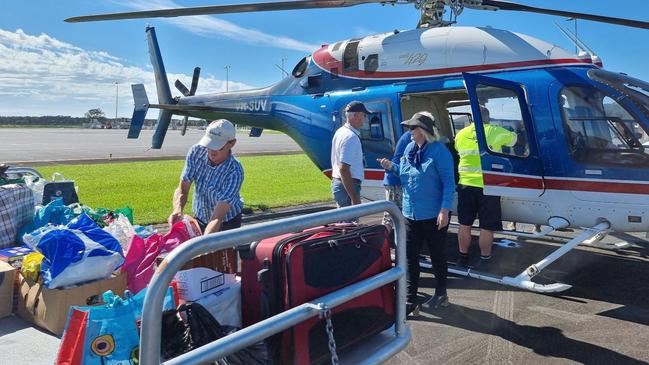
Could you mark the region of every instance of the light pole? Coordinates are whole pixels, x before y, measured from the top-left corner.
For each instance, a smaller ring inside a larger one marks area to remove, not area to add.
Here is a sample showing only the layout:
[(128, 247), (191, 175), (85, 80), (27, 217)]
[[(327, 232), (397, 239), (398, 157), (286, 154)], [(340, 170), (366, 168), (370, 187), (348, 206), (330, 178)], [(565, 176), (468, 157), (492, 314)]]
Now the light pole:
[(118, 102), (119, 88), (119, 84), (116, 80), (115, 84), (116, 86), (116, 95), (115, 112), (115, 120), (117, 120), (118, 110)]
[(229, 69), (232, 67), (229, 65), (224, 66), (224, 67), (226, 71), (226, 92), (230, 91), (229, 90)]

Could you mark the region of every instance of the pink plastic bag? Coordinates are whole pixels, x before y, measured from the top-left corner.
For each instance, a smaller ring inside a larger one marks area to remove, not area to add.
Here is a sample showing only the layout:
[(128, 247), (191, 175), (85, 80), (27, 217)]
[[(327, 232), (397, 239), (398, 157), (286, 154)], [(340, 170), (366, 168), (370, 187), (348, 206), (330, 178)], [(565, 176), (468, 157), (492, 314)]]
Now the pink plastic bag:
[(162, 238), (161, 252), (170, 252), (182, 243), (192, 238), (202, 235), (197, 222), (192, 218), (185, 216), (182, 221), (176, 222), (166, 234)]
[(182, 243), (201, 234), (197, 224), (193, 219), (186, 217), (181, 222), (176, 222), (166, 234), (162, 236), (154, 234), (147, 238), (143, 239), (136, 235), (132, 237), (126, 256), (123, 269), (127, 274), (127, 279), (128, 289), (135, 294), (147, 286), (155, 273), (156, 265), (156, 259), (161, 252), (170, 252)]
[(128, 288), (134, 295), (147, 286), (155, 271), (155, 267), (156, 259), (160, 251), (161, 236), (157, 234), (153, 234), (145, 240), (136, 235), (132, 237), (128, 250), (126, 254), (126, 259), (122, 269), (127, 272), (127, 280)]

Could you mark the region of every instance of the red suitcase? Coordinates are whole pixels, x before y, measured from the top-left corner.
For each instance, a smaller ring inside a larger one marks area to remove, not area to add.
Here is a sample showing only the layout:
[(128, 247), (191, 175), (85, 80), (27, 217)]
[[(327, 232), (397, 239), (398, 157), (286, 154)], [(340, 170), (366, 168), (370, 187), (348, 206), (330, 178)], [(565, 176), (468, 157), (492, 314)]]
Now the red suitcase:
[[(345, 224), (314, 228), (298, 233), (287, 234), (253, 243), (248, 250), (241, 251), (242, 299), (243, 325), (247, 326), (278, 313), (317, 298), (353, 283), (375, 275), (392, 267), (387, 230), (383, 225), (361, 226)], [(390, 284), (375, 290), (337, 307), (332, 310), (332, 319), (337, 348), (343, 350), (363, 339), (387, 329), (395, 323), (395, 286)], [(323, 319), (313, 318), (275, 336), (268, 341), (275, 362), (283, 364), (316, 364), (327, 363), (330, 358), (327, 335)]]

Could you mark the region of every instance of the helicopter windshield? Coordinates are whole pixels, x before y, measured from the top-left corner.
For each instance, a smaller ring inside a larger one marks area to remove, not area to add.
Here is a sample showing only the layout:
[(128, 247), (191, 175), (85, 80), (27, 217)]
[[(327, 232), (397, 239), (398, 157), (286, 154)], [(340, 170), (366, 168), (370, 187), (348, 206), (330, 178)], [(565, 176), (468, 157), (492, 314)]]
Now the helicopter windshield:
[[(579, 86), (565, 86), (560, 93), (560, 102), (568, 145), (573, 159), (581, 163), (603, 165), (623, 165), (627, 167), (649, 167), (649, 134), (641, 121), (632, 114), (619, 102), (620, 98), (615, 99), (603, 91), (592, 86)], [(623, 76), (600, 70), (590, 70), (589, 75), (593, 80), (614, 88), (623, 94), (649, 118), (649, 84), (634, 79), (624, 80), (616, 76)]]

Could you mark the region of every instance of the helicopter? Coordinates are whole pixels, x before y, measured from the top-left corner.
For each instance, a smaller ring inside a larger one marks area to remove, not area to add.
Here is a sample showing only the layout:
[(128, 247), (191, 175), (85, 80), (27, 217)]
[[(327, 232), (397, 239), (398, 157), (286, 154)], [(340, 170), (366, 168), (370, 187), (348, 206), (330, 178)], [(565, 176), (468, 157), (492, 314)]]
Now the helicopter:
[[(383, 199), (383, 171), (376, 159), (391, 156), (402, 131), (399, 122), (424, 109), (433, 115), (440, 133), (451, 142), (459, 129), (475, 122), (486, 194), (501, 196), (502, 220), (543, 226), (536, 233), (507, 232), (521, 237), (540, 238), (562, 229), (580, 229), (581, 233), (538, 262), (526, 267), (518, 276), (501, 276), (450, 266), (449, 272), (537, 292), (561, 292), (572, 287), (564, 283), (539, 284), (532, 280), (541, 271), (580, 244), (596, 245), (608, 234), (649, 233), (649, 83), (604, 69), (602, 60), (571, 32), (561, 29), (580, 50), (578, 55), (526, 34), (485, 27), (455, 26), (464, 9), (532, 12), (648, 29), (648, 22), (527, 6), (508, 1), (478, 0), (301, 0), (195, 7), (81, 16), (65, 20), (76, 22), (302, 9), (347, 7), (364, 4), (414, 5), (421, 15), (416, 28), (349, 39), (325, 45), (299, 61), (288, 77), (269, 87), (252, 90), (196, 95), (200, 69), (196, 67), (189, 89), (177, 79), (175, 85), (183, 97), (172, 97), (154, 27), (146, 26), (150, 57), (155, 73), (158, 103), (150, 103), (143, 85), (132, 85), (135, 106), (128, 138), (138, 138), (149, 107), (161, 110), (151, 148), (161, 148), (173, 114), (210, 120), (223, 118), (252, 127), (251, 136), (259, 136), (265, 128), (280, 131), (294, 139), (318, 168), (331, 178), (330, 156), (332, 135), (345, 121), (344, 107), (353, 100), (362, 101), (371, 112), (361, 134), (366, 165), (362, 192), (367, 199)], [(516, 145), (495, 152), (486, 142), (481, 108), (487, 108), (491, 122), (517, 133)]]

